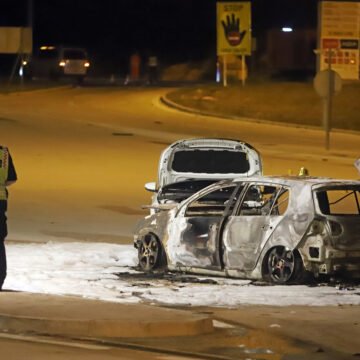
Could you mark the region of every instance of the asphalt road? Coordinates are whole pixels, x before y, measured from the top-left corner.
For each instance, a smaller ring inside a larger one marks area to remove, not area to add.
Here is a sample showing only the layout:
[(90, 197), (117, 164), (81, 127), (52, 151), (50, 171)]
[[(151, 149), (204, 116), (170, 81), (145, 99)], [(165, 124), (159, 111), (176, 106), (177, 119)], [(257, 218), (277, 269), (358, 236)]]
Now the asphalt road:
[[(253, 145), (262, 153), (265, 174), (281, 174), (296, 173), (301, 166), (306, 166), (312, 175), (348, 178), (359, 178), (353, 164), (360, 152), (360, 135), (353, 133), (334, 133), (331, 137), (331, 151), (324, 150), (324, 133), (319, 130), (276, 126), (251, 122), (245, 122), (193, 115), (167, 109), (159, 103), (159, 97), (166, 93), (168, 89), (123, 88), (66, 88), (5, 95), (0, 95), (0, 143), (10, 147), (17, 169), (19, 181), (10, 188), (9, 225), (9, 240), (40, 242), (57, 241), (92, 241), (130, 243), (133, 225), (146, 213), (139, 208), (150, 201), (150, 194), (144, 190), (143, 183), (156, 179), (157, 164), (161, 151), (170, 143), (180, 138), (191, 137), (226, 137), (240, 139)], [(345, 325), (360, 313), (357, 306), (342, 323), (341, 329), (348, 332), (344, 335), (351, 339), (356, 329)], [(337, 322), (326, 321), (322, 328), (337, 327)], [(349, 354), (358, 354), (355, 337), (354, 347)], [(331, 343), (331, 339), (324, 338), (322, 343)], [(316, 358), (324, 358), (325, 354), (316, 354)]]
[(130, 242), (134, 223), (145, 214), (140, 205), (149, 203), (150, 194), (144, 190), (144, 183), (156, 179), (157, 164), (161, 151), (170, 143), (180, 138), (191, 137), (224, 137), (241, 139), (254, 145), (262, 154), (265, 174), (279, 174), (296, 173), (301, 166), (306, 166), (312, 175), (348, 178), (357, 178), (358, 174), (352, 164), (360, 152), (360, 134), (342, 133), (333, 134), (331, 138), (332, 147), (330, 151), (325, 151), (323, 146), (324, 134), (319, 130), (285, 127), (207, 117), (170, 110), (159, 103), (159, 96), (166, 94), (167, 89), (131, 88), (77, 88), (66, 87), (58, 89), (0, 95), (0, 142), (10, 147), (17, 168), (19, 180), (11, 189), (9, 215), (10, 232), (9, 239), (26, 241), (73, 240), (97, 241)]

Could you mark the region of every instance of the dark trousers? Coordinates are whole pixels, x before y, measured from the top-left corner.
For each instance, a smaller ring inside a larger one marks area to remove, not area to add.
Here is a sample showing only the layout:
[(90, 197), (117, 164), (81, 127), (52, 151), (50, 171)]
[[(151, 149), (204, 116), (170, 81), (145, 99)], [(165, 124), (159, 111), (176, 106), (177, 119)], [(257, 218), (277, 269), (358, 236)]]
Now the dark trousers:
[(156, 83), (158, 79), (157, 68), (156, 66), (149, 66), (149, 79), (148, 79), (150, 84), (154, 84)]
[(0, 290), (1, 290), (7, 274), (7, 270), (6, 253), (4, 241), (4, 239), (0, 239)]
[(0, 201), (0, 291), (2, 288), (2, 286), (6, 277), (7, 273), (7, 269), (6, 254), (4, 242), (7, 235), (7, 217), (6, 219), (7, 202), (5, 201)]

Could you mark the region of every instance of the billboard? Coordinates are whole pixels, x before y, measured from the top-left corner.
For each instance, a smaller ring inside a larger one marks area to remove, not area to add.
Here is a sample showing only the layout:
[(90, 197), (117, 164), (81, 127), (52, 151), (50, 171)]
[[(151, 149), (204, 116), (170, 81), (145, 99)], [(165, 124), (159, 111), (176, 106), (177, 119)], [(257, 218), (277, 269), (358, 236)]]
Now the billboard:
[(28, 27), (27, 28), (15, 27), (0, 27), (0, 53), (5, 54), (15, 54), (20, 53), (27, 54), (32, 53), (32, 28)]
[(238, 55), (251, 55), (251, 6), (250, 2), (217, 2), (217, 55), (220, 56), (229, 54)]
[(329, 62), (331, 62), (331, 68), (337, 72), (344, 79), (359, 79), (359, 59), (360, 27), (360, 2), (344, 2), (324, 1), (320, 3), (320, 42), (319, 46), (320, 50), (320, 71), (329, 68)]

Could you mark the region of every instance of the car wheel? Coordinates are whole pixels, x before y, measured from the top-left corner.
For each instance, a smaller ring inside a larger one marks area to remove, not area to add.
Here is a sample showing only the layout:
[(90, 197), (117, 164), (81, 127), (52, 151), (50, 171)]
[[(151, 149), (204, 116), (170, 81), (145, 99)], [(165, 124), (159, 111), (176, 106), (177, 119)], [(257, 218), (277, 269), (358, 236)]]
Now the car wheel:
[(158, 239), (152, 234), (148, 234), (143, 237), (138, 248), (138, 255), (139, 265), (142, 270), (146, 272), (150, 272), (159, 268), (164, 265), (163, 257), (163, 249)]
[(289, 250), (282, 246), (280, 246), (272, 249), (268, 255), (267, 260), (267, 271), (270, 282), (277, 284), (287, 284), (293, 282), (298, 282), (302, 278), (303, 268), (302, 259), (298, 254), (291, 250)]

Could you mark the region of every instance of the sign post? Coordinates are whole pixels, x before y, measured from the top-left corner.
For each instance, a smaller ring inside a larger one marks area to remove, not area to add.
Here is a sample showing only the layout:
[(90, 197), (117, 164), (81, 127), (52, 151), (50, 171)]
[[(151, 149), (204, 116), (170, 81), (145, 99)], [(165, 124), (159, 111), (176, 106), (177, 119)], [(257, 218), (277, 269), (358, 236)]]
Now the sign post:
[(217, 2), (217, 55), (223, 59), (223, 86), (227, 86), (227, 55), (231, 55), (241, 56), (242, 70), (242, 83), (245, 84), (245, 55), (251, 55), (251, 6), (250, 2)]
[(245, 69), (246, 67), (245, 56), (243, 55), (241, 56), (242, 64), (242, 68), (241, 66), (242, 71), (241, 73), (242, 75), (241, 74), (242, 85), (245, 86), (246, 77), (246, 73)]
[(227, 62), (226, 55), (223, 55), (223, 86), (226, 87), (227, 87)]
[(333, 95), (341, 90), (342, 86), (342, 82), (341, 78), (338, 73), (331, 69), (331, 65), (332, 49), (328, 49), (329, 64), (328, 69), (320, 71), (316, 75), (314, 79), (314, 87), (319, 96), (323, 99), (323, 126), (325, 133), (325, 146), (326, 150), (329, 150), (330, 146), (331, 116), (332, 118), (332, 99)]

